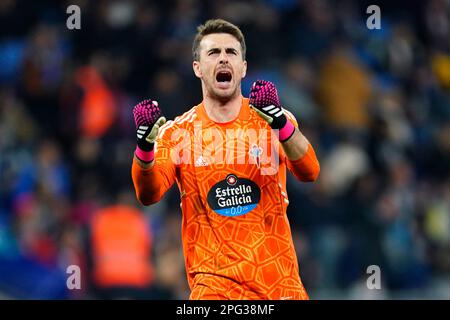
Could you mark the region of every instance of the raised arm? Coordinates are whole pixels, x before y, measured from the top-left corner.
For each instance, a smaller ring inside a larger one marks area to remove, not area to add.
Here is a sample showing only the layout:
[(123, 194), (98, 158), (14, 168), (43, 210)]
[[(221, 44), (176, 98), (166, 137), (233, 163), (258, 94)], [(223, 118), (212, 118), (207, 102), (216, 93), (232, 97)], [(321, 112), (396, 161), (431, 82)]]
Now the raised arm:
[[(137, 146), (134, 155), (132, 166), (132, 178), (137, 198), (143, 205), (150, 205), (159, 201), (167, 190), (171, 187), (175, 180), (175, 167), (170, 155), (170, 141), (164, 137), (158, 137), (159, 129), (166, 121), (156, 101), (149, 100), (145, 100), (134, 107), (133, 112), (137, 133)], [(155, 153), (155, 143), (157, 144)]]
[(301, 181), (308, 182), (316, 180), (320, 171), (320, 166), (312, 146), (299, 129), (297, 122), (292, 114), (283, 109), (281, 106), (276, 88), (274, 84), (268, 81), (258, 80), (252, 86), (250, 94), (250, 106), (266, 121), (267, 121), (273, 130), (278, 130), (279, 137), (282, 147), (287, 158), (287, 164), (288, 168), (295, 177)]

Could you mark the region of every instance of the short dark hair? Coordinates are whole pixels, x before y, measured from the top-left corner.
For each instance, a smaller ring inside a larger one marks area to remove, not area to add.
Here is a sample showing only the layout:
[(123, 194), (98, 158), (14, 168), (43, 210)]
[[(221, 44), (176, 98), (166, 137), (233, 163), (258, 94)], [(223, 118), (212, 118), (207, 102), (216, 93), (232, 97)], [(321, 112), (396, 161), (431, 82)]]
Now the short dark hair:
[(200, 43), (204, 36), (211, 34), (222, 33), (226, 33), (231, 35), (235, 37), (239, 42), (241, 46), (242, 56), (243, 60), (245, 60), (246, 50), (246, 46), (244, 37), (242, 31), (235, 25), (229, 22), (222, 19), (213, 19), (206, 21), (206, 23), (197, 27), (197, 33), (194, 39), (192, 49), (193, 58), (195, 61), (199, 61), (200, 57), (199, 49)]

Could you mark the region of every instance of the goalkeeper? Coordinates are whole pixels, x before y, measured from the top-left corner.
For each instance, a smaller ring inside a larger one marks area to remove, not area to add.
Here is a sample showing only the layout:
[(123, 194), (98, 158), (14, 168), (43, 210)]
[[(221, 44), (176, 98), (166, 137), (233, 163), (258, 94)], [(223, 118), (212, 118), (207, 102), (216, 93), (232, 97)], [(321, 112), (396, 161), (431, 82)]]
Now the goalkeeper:
[[(187, 279), (191, 290), (190, 299), (309, 299), (300, 278), (298, 264), (286, 210), (289, 202), (286, 187), (286, 168), (300, 181), (308, 182), (316, 180), (319, 173), (319, 164), (312, 146), (299, 130), (297, 122), (291, 113), (281, 107), (276, 88), (272, 82), (259, 80), (254, 83), (248, 99), (243, 97), (241, 91), (241, 80), (246, 76), (245, 41), (239, 28), (229, 22), (220, 19), (208, 21), (199, 27), (193, 43), (193, 69), (202, 86), (203, 101), (189, 111), (167, 123), (157, 102), (152, 100), (146, 100), (135, 106), (133, 110), (137, 131), (137, 144), (132, 166), (132, 177), (137, 197), (142, 204), (149, 205), (158, 202), (176, 180), (181, 196), (182, 222), (182, 239)], [(250, 134), (242, 138), (236, 133), (230, 141), (229, 134), (245, 131), (257, 132), (256, 138)], [(276, 150), (276, 161), (264, 162), (271, 150)], [(269, 173), (262, 170), (268, 166), (277, 169)], [(264, 139), (264, 132), (277, 139)], [(224, 149), (225, 158), (218, 157)]]

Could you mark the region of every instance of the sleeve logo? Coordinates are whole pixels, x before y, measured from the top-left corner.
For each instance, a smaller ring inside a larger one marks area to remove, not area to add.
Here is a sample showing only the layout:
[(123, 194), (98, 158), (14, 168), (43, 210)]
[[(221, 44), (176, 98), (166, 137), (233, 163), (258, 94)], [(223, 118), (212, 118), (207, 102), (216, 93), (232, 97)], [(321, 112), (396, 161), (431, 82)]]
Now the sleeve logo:
[(243, 178), (239, 178), (233, 174), (229, 174), (225, 179), (215, 184), (208, 192), (207, 199), (208, 204), (212, 210), (221, 215), (228, 216), (239, 216), (247, 213), (254, 209), (258, 204), (260, 200), (261, 192), (257, 184), (253, 181)]

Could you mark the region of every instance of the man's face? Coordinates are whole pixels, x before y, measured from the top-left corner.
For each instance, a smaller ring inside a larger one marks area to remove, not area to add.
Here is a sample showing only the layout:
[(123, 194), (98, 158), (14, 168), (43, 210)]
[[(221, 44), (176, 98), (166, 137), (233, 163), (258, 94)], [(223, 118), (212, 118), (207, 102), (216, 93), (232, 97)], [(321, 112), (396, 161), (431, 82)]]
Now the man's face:
[(242, 58), (242, 53), (240, 44), (238, 40), (230, 34), (221, 33), (211, 34), (206, 36), (201, 40), (199, 48), (200, 57), (198, 61), (193, 61), (193, 67), (195, 75), (201, 79), (203, 85), (206, 90), (206, 94), (213, 98), (223, 101), (228, 100), (237, 95), (241, 95), (241, 80), (246, 74), (247, 63)]

